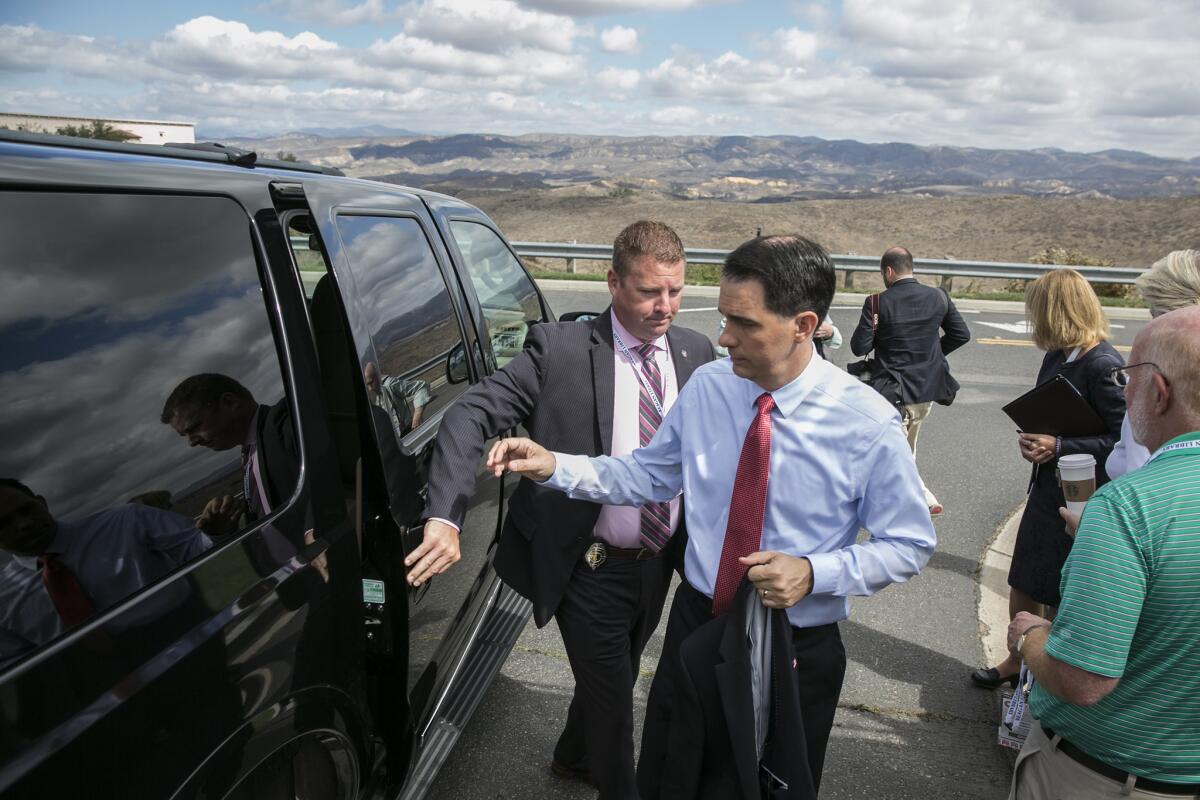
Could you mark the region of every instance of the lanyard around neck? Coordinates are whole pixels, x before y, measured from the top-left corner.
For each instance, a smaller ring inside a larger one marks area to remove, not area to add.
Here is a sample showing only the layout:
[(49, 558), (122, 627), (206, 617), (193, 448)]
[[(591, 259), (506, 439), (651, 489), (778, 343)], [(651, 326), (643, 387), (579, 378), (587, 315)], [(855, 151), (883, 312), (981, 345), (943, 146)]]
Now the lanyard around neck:
[[(666, 417), (662, 401), (649, 383), (644, 371), (635, 361), (630, 350), (614, 329), (613, 338), (630, 364), (643, 387), (646, 391), (660, 418)], [(664, 375), (662, 390), (665, 396), (666, 388), (666, 380)], [(653, 352), (646, 357), (653, 357)]]
[(1200, 447), (1200, 439), (1194, 439), (1175, 443), (1164, 445), (1154, 452), (1147, 463), (1154, 460), (1161, 455), (1168, 452), (1179, 450), (1196, 448)]

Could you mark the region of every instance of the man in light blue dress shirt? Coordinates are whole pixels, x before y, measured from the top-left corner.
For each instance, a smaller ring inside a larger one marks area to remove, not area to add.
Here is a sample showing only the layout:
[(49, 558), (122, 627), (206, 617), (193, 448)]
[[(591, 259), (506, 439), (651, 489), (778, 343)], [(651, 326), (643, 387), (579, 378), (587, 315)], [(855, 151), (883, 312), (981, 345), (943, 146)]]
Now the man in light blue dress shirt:
[[(69, 521), (53, 517), (44, 499), (15, 479), (0, 478), (0, 557), (11, 556), (0, 568), (0, 669), (62, 634), (69, 626), (61, 617), (45, 585), (39, 558), (52, 554), (73, 577), (98, 614), (211, 548), (211, 541), (190, 518), (133, 502), (99, 510)], [(180, 587), (168, 587), (152, 601), (121, 617), (124, 625), (152, 622), (188, 598)]]
[[(932, 555), (936, 538), (914, 462), (896, 410), (875, 391), (814, 354), (812, 336), (833, 300), (835, 280), (833, 262), (824, 249), (798, 235), (754, 238), (737, 249), (725, 260), (718, 307), (728, 322), (719, 342), (731, 356), (698, 368), (650, 443), (626, 456), (589, 458), (550, 452), (528, 439), (506, 439), (493, 446), (488, 465), (499, 474), (505, 468), (566, 492), (571, 497), (618, 505), (637, 505), (685, 494), (689, 539), (685, 556), (685, 578), (674, 598), (660, 665), (651, 690), (638, 771), (642, 800), (657, 796), (679, 644), (691, 631), (709, 619), (742, 444), (756, 411), (756, 399), (766, 391), (773, 399), (767, 496), (759, 550), (740, 560), (767, 607), (788, 609), (797, 656), (796, 671), (811, 769), (817, 786), (845, 669), (845, 657), (836, 623), (849, 615), (849, 596), (865, 596), (916, 575)], [(871, 535), (859, 543), (858, 532), (864, 527)]]

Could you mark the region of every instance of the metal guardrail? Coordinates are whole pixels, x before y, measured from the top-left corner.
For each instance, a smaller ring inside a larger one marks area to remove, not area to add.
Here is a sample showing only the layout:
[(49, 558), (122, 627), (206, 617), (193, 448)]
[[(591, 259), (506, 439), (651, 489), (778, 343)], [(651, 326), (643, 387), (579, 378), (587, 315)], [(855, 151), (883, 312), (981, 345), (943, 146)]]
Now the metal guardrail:
[[(1035, 279), (1060, 265), (932, 259), (914, 259), (915, 273), (942, 276), (946, 278), (960, 277), (1010, 279)], [(612, 245), (584, 244), (560, 242), (511, 242), (518, 256), (573, 261), (578, 260), (612, 262)], [(1091, 283), (1110, 284), (1132, 284), (1144, 270), (1139, 268), (1080, 266), (1071, 265)], [(846, 255), (832, 255), (837, 269), (852, 272), (879, 272), (879, 256)], [(686, 248), (685, 255), (689, 264), (722, 264), (730, 251), (717, 249)], [(294, 248), (307, 248), (307, 237), (292, 236), (291, 241)]]
[[(930, 259), (914, 259), (915, 272), (952, 278), (959, 277), (1014, 279), (1035, 279), (1060, 265)], [(513, 246), (519, 256), (552, 259), (603, 261), (611, 263), (612, 247), (607, 245), (533, 242), (512, 242)], [(1138, 268), (1079, 266), (1071, 266), (1090, 282), (1109, 284), (1133, 284), (1143, 270)], [(836, 269), (852, 272), (879, 272), (879, 256), (833, 255)], [(722, 264), (729, 250), (687, 248), (685, 252), (688, 264)]]

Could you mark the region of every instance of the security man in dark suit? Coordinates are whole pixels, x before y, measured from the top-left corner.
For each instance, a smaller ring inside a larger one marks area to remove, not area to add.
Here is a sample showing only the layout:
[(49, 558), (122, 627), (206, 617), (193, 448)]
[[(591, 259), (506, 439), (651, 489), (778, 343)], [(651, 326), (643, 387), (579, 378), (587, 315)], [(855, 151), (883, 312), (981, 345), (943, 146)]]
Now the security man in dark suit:
[[(902, 413), (909, 445), (915, 455), (919, 429), (929, 414), (933, 403), (950, 405), (960, 386), (951, 375), (945, 356), (970, 341), (970, 331), (946, 291), (920, 284), (913, 275), (913, 259), (909, 250), (895, 246), (883, 254), (880, 267), (886, 290), (878, 295), (874, 310), (879, 316), (874, 320), (871, 296), (865, 301), (859, 323), (851, 338), (851, 349), (856, 356), (863, 356), (874, 350), (877, 362), (896, 384), (903, 407)], [(935, 495), (925, 488), (926, 502), (934, 516), (942, 511)]]
[[(591, 321), (542, 324), (531, 327), (520, 356), (464, 394), (444, 415), (432, 459), (424, 541), (408, 558), (410, 583), (416, 585), (448, 568), (458, 557), (457, 538), (486, 441), (521, 424), (547, 447), (596, 455), (629, 452), (652, 430), (696, 367), (715, 358), (711, 342), (703, 334), (670, 325), (679, 309), (685, 269), (683, 246), (674, 231), (662, 223), (642, 221), (630, 225), (617, 237), (608, 278), (612, 307)], [(565, 725), (550, 764), (554, 774), (595, 783), (603, 799), (637, 798), (633, 758), (633, 691), (643, 648), (659, 621), (677, 551), (682, 552), (680, 500), (638, 508), (621, 508), (574, 500), (522, 478), (510, 502), (494, 564), (501, 578), (531, 601), (539, 628), (555, 617), (577, 682)]]
[(204, 373), (191, 376), (177, 385), (165, 401), (160, 421), (169, 425), (192, 446), (201, 446), (218, 452), (241, 447), (244, 502), (228, 496), (212, 499), (197, 520), (198, 526), (211, 536), (230, 533), (237, 528), (237, 520), (244, 512), (250, 520), (262, 518), (291, 495), (298, 483), (300, 458), (286, 397), (274, 405), (259, 404), (248, 389), (232, 377), (217, 373)]

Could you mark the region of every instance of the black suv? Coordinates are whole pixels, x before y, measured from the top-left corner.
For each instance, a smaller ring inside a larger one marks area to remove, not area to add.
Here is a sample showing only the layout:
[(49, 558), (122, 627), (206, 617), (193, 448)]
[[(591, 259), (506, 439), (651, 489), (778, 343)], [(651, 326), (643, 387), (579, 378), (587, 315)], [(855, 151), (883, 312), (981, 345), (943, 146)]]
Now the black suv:
[(153, 147), (0, 132), (0, 602), (0, 796), (8, 797), (233, 798), (354, 798), (422, 795), (527, 621), (529, 605), (498, 580), (491, 566), (505, 494), (503, 483), (481, 470), (461, 537), (462, 561), (417, 589), (406, 586), (404, 556), (418, 544), (430, 454), (442, 413), (463, 391), (519, 352), (529, 325), (550, 318), (546, 302), (495, 226), (480, 210), (458, 200), (211, 145)]

